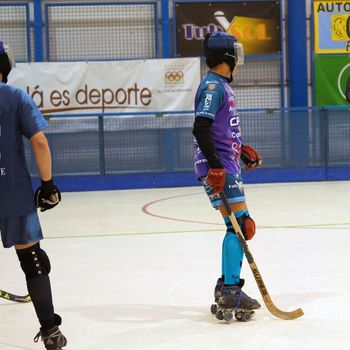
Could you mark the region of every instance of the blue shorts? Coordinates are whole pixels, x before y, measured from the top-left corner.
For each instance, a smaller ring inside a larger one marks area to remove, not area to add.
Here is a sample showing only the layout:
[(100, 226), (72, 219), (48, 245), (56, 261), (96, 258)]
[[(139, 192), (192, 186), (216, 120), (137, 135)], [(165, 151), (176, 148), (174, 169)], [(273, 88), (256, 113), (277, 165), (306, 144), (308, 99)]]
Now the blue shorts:
[[(239, 174), (230, 174), (229, 172), (226, 176), (224, 188), (224, 192), (227, 198), (229, 203), (235, 203), (245, 201), (245, 196), (242, 179)], [(222, 201), (219, 194), (214, 196), (212, 194), (212, 190), (211, 186), (204, 183), (204, 179), (201, 179), (205, 190), (213, 207), (217, 209), (217, 207), (223, 205)]]
[(22, 216), (0, 219), (0, 228), (2, 241), (4, 248), (9, 248), (15, 245), (24, 244), (39, 241), (43, 238), (42, 232), (38, 216), (36, 211)]

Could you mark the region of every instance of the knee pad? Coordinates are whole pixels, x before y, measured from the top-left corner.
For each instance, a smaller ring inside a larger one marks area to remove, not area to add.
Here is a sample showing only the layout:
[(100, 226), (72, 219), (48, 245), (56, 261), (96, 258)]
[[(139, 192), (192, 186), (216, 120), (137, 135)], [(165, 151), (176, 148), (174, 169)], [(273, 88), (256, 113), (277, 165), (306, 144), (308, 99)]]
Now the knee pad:
[(243, 215), (237, 218), (236, 218), (239, 225), (244, 236), (246, 240), (248, 240), (252, 239), (255, 234), (256, 230), (256, 226), (254, 221), (250, 216), (245, 213)]
[(17, 250), (17, 254), (21, 265), (21, 267), (25, 274), (27, 280), (33, 278), (39, 277), (46, 276), (50, 273), (51, 268), (50, 261), (45, 251), (41, 249), (39, 243), (38, 243), (30, 247), (22, 250)]

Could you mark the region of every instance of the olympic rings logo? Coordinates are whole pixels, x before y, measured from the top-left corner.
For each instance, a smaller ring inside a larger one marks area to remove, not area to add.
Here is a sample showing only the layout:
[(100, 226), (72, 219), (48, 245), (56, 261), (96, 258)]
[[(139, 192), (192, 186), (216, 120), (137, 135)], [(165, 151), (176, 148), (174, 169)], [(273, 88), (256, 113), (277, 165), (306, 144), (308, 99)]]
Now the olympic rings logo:
[(183, 81), (184, 75), (183, 71), (166, 71), (165, 74), (165, 80), (168, 82), (172, 82), (176, 83), (181, 82)]

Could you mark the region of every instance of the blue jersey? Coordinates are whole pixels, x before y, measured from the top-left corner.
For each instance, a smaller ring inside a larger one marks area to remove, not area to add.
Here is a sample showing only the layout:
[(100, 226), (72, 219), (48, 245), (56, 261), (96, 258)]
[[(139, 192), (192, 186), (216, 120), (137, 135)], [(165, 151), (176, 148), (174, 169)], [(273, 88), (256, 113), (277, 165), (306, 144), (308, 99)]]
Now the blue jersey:
[(38, 132), (47, 127), (47, 123), (33, 101), (30, 96), (20, 89), (0, 83), (0, 218), (3, 218), (24, 215), (35, 210), (33, 191), (30, 176), (27, 168), (24, 149), (23, 136), (29, 139)]
[[(209, 71), (203, 79), (197, 90), (195, 100), (195, 117), (204, 117), (212, 119), (211, 133), (217, 152), (224, 167), (227, 173), (237, 174), (241, 173), (239, 160), (241, 152), (241, 143), (240, 120), (237, 111), (237, 106), (234, 93), (227, 79), (213, 72)], [(206, 177), (209, 167), (207, 161), (194, 138), (194, 165), (197, 178)]]

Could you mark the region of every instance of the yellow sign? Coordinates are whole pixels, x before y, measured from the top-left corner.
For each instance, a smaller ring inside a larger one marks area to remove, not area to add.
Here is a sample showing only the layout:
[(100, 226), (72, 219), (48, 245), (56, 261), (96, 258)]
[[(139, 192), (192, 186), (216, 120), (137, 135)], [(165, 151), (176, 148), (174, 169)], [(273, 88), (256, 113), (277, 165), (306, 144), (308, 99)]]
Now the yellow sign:
[(273, 20), (259, 18), (235, 16), (230, 23), (224, 16), (223, 12), (218, 11), (213, 15), (219, 23), (226, 31), (228, 33), (236, 37), (239, 42), (243, 44), (245, 54), (251, 55), (269, 53), (278, 51), (280, 43), (276, 41), (276, 31), (279, 32), (279, 24)]
[(350, 2), (341, 0), (337, 1), (318, 1), (314, 0), (314, 14), (315, 52), (319, 54), (322, 53), (350, 53)]

